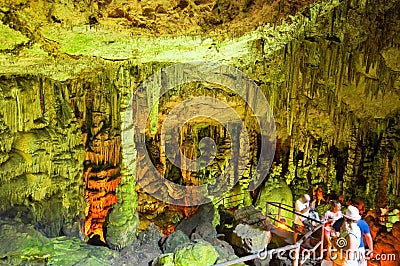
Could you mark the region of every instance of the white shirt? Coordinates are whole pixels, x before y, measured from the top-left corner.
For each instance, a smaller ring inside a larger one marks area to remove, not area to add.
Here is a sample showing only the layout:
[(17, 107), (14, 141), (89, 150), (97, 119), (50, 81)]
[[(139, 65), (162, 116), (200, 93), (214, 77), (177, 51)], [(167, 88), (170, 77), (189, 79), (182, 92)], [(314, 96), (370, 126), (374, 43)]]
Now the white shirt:
[(346, 258), (343, 264), (343, 266), (358, 266), (359, 264), (358, 260), (359, 256), (359, 249), (358, 249), (360, 244), (361, 234), (360, 228), (358, 227), (357, 223), (352, 223), (350, 227), (350, 229), (349, 233), (352, 234), (348, 239), (347, 248), (343, 249), (347, 249), (343, 251), (345, 258)]
[[(299, 213), (303, 210), (309, 207), (309, 202), (303, 203), (300, 199), (295, 202), (295, 211)], [(299, 225), (303, 225), (302, 221), (307, 218), (297, 215), (295, 215), (295, 218), (294, 223)], [(308, 210), (301, 215), (303, 215), (308, 217), (309, 215), (309, 210)]]
[(332, 222), (334, 222), (343, 217), (342, 213), (343, 212), (339, 211), (336, 213), (335, 213), (331, 211), (327, 211), (324, 216), (324, 221), (333, 220), (335, 220)]

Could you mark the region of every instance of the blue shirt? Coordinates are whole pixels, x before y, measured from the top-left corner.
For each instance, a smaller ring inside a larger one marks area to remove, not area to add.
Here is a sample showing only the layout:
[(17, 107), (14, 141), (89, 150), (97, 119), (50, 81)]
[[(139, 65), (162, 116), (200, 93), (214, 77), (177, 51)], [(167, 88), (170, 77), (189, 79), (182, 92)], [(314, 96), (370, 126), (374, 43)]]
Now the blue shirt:
[(369, 234), (370, 232), (369, 226), (368, 225), (365, 221), (361, 219), (361, 220), (358, 221), (357, 224), (359, 227), (361, 231), (361, 233), (360, 246), (359, 246), (360, 248), (365, 246), (364, 243), (364, 242), (363, 238), (364, 234)]

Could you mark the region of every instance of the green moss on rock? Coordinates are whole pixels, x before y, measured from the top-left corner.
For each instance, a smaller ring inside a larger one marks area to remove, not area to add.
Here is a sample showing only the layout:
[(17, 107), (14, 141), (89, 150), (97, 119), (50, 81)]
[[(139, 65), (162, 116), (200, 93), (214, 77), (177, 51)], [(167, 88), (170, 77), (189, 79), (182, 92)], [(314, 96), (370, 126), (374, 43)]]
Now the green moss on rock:
[(195, 243), (189, 243), (178, 251), (174, 253), (168, 253), (161, 256), (154, 261), (155, 265), (170, 266), (207, 266), (215, 264), (219, 256), (219, 254), (215, 247), (208, 242), (199, 240), (201, 242)]
[(174, 262), (176, 266), (201, 266), (214, 265), (218, 257), (218, 253), (212, 245), (206, 242), (201, 242), (194, 245), (188, 246), (180, 250), (175, 254), (174, 258)]
[(0, 262), (22, 264), (29, 262), (29, 264), (36, 263), (43, 263), (46, 261), (48, 265), (110, 265), (118, 253), (105, 247), (90, 246), (86, 244), (78, 238), (59, 237), (50, 239), (45, 237), (37, 231), (30, 225), (14, 221), (0, 220), (0, 234), (1, 238), (0, 245)]
[(176, 265), (174, 263), (174, 254), (172, 253), (168, 253), (164, 255), (159, 258), (158, 259), (158, 264), (164, 266), (172, 266)]
[(25, 36), (23, 35), (19, 32), (14, 30), (0, 22), (0, 51), (5, 50), (11, 50), (15, 48), (16, 46), (24, 44), (28, 42), (30, 40)]
[[(262, 210), (265, 215), (266, 209), (266, 202), (274, 202), (286, 204), (293, 207), (293, 202), (292, 193), (289, 187), (284, 180), (280, 179), (274, 179), (270, 178), (265, 184), (261, 190), (259, 198), (257, 199), (256, 206), (258, 209)], [(269, 206), (268, 213), (277, 214), (278, 212), (278, 207)], [(289, 217), (293, 218), (293, 214), (286, 211), (282, 211), (281, 214), (282, 216)]]

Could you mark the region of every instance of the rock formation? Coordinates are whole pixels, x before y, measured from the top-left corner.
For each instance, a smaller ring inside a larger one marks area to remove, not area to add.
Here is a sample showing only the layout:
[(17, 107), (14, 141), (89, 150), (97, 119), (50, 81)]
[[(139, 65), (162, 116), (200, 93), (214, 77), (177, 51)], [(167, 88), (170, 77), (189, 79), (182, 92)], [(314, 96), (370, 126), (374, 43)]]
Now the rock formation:
[[(158, 128), (173, 107), (187, 98), (204, 95), (226, 100), (251, 129), (248, 145), (237, 147), (238, 161), (243, 159), (242, 149), (249, 150), (249, 161), (240, 177), (233, 168), (231, 178), (238, 183), (225, 197), (233, 196), (229, 207), (251, 205), (267, 189), (266, 185), (274, 178), (287, 184), (296, 198), (314, 185), (321, 185), (327, 193), (361, 198), (369, 208), (399, 205), (400, 181), (400, 63), (400, 2), (395, 0), (263, 1), (190, 0), (156, 1), (128, 1), (19, 0), (0, 2), (0, 216), (31, 225), (47, 237), (57, 237), (70, 230), (90, 241), (120, 249), (135, 242), (140, 214), (142, 226), (154, 221), (163, 229), (194, 213), (198, 209), (170, 205), (145, 194), (143, 188), (136, 185), (136, 177), (145, 177), (148, 169), (140, 168), (143, 158), (137, 158), (134, 128), (121, 128), (125, 117), (132, 115), (131, 98), (141, 83), (157, 71), (173, 64), (198, 60), (220, 62), (237, 68), (254, 80), (265, 95), (273, 112), (276, 126), (276, 150), (270, 181), (262, 184), (263, 188), (250, 193), (248, 188), (257, 160), (261, 132), (254, 127), (255, 119), (245, 107), (242, 99), (225, 88), (204, 82), (175, 88), (163, 96), (157, 91), (149, 91), (149, 99), (160, 99), (152, 113), (145, 136), (147, 148), (157, 169), (173, 182), (188, 185), (206, 184), (213, 181), (216, 174), (225, 171), (232, 144), (223, 127), (214, 120), (192, 121), (186, 124), (180, 134), (180, 149), (190, 159), (197, 158), (201, 148), (197, 140), (206, 137), (214, 138), (217, 145), (216, 160), (205, 170), (194, 173), (179, 169), (166, 160)], [(163, 192), (174, 198), (182, 197), (181, 192), (150, 180), (147, 189)], [(213, 198), (214, 205), (226, 204), (221, 198)], [(122, 147), (125, 139), (130, 143), (129, 152)], [(194, 245), (188, 252), (197, 250)]]

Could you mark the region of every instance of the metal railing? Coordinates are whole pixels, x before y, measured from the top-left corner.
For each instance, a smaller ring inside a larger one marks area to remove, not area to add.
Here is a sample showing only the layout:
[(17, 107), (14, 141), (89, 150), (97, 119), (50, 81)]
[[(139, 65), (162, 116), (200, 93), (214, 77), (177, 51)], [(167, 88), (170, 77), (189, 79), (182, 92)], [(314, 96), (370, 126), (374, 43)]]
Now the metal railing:
[(244, 200), (244, 198), (242, 197), (238, 199), (234, 200), (229, 200), (232, 198), (240, 196), (246, 194), (244, 193), (240, 193), (238, 194), (232, 195), (225, 197), (223, 197), (217, 201), (216, 202), (214, 205), (218, 205), (220, 202), (225, 208), (225, 205), (232, 205), (230, 204), (238, 202), (237, 206), (238, 205), (243, 204)]
[[(388, 214), (384, 215), (378, 216), (379, 222), (380, 224), (385, 226), (388, 229), (392, 229), (393, 223), (392, 225), (389, 221), (389, 217), (394, 217), (400, 215), (398, 214)], [(391, 224), (390, 226), (388, 225)]]
[[(306, 234), (297, 242), (295, 244), (269, 250), (267, 250), (267, 247), (257, 253), (246, 256), (232, 260), (216, 264), (216, 266), (226, 266), (248, 261), (256, 259), (260, 259), (263, 260), (275, 254), (295, 250), (293, 262), (293, 266), (303, 265), (311, 256), (311, 254), (315, 253), (319, 247), (323, 252), (323, 231), (321, 234), (322, 236), (320, 241), (311, 249), (303, 255), (305, 255), (300, 260), (300, 249), (302, 244), (315, 233), (319, 230), (323, 230), (324, 226), (321, 224)], [(320, 256), (322, 259), (322, 252)]]
[[(293, 221), (295, 220), (295, 216), (294, 218), (287, 216), (282, 215), (282, 210), (283, 210), (296, 215), (304, 218), (313, 223), (318, 224), (318, 226), (315, 226), (298, 241), (294, 240), (297, 243), (292, 246), (299, 244), (297, 247), (288, 249), (291, 250), (296, 249), (296, 253), (297, 255), (292, 265), (299, 265), (299, 254), (300, 246), (309, 238), (316, 232), (321, 229), (321, 237), (320, 241), (312, 247), (306, 255), (303, 258), (300, 263), (300, 265), (304, 263), (307, 259), (309, 259), (311, 254), (316, 252), (319, 247), (320, 249), (320, 253), (322, 258), (323, 252), (324, 233), (323, 230), (324, 226), (322, 221), (317, 220), (305, 215), (301, 213), (296, 212), (292, 206), (279, 202), (266, 202), (266, 214), (267, 218), (276, 222), (281, 223), (282, 218)], [(299, 233), (293, 224), (292, 227), (286, 223), (284, 224), (293, 231), (295, 236)], [(278, 208), (277, 213), (270, 213), (270, 209), (269, 206), (273, 206)]]
[[(267, 202), (266, 205), (266, 216), (272, 220), (279, 222), (281, 221), (281, 218), (290, 219), (288, 220), (294, 221), (294, 218), (282, 215), (282, 210), (292, 213), (296, 215), (304, 218), (310, 221), (318, 224), (322, 224), (322, 222), (318, 220), (316, 220), (300, 213), (295, 212), (294, 208), (291, 206), (283, 203), (277, 202)], [(270, 213), (269, 210), (269, 205), (273, 206), (278, 208), (278, 213), (274, 214)], [(277, 218), (273, 217), (277, 216)]]
[[(308, 260), (311, 256), (311, 254), (316, 254), (318, 247), (320, 250), (320, 258), (324, 257), (323, 256), (324, 232), (324, 226), (322, 222), (311, 218), (300, 213), (294, 212), (293, 207), (283, 203), (275, 202), (266, 202), (266, 212), (267, 218), (275, 221), (280, 222), (281, 218), (289, 219), (294, 220), (293, 218), (282, 215), (282, 210), (284, 210), (308, 219), (311, 221), (319, 223), (319, 225), (315, 227), (310, 231), (304, 235), (301, 239), (294, 244), (269, 250), (267, 250), (267, 245), (263, 249), (256, 253), (232, 260), (216, 264), (216, 266), (226, 266), (257, 259), (263, 260), (277, 253), (282, 254), (282, 252), (289, 252), (294, 250), (293, 266), (301, 265)], [(304, 254), (300, 260), (300, 251), (301, 246), (319, 230), (321, 230), (321, 240), (317, 243)], [(269, 205), (273, 206), (278, 207), (278, 213), (274, 214), (269, 214)]]

